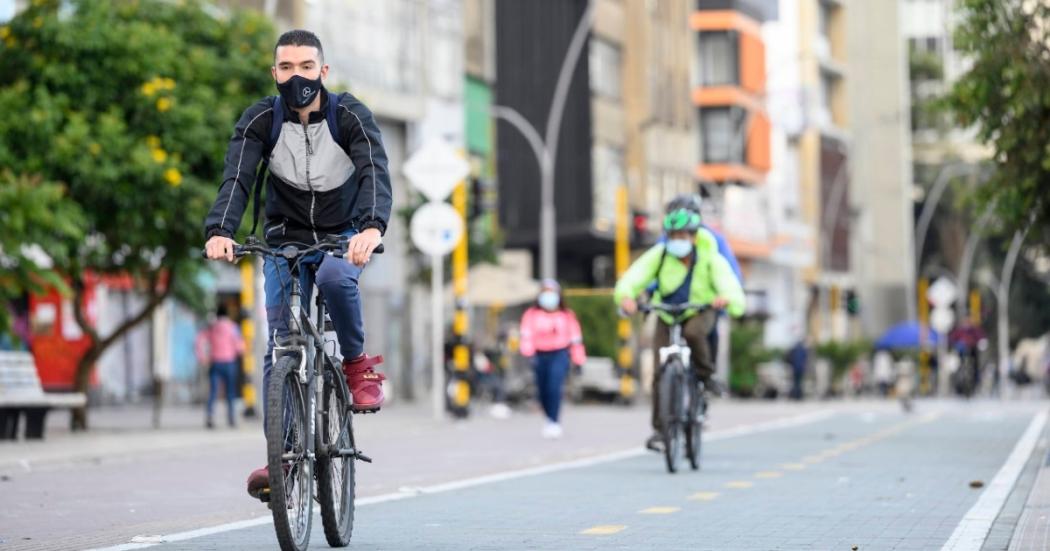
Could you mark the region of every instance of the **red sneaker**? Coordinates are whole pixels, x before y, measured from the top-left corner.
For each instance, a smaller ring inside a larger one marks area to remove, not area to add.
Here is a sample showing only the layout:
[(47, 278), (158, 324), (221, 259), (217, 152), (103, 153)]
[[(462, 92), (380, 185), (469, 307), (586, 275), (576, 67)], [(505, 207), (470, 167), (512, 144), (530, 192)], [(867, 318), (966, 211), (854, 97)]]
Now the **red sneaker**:
[(379, 410), (384, 400), (382, 382), (386, 379), (383, 374), (375, 372), (374, 367), (384, 362), (381, 355), (371, 357), (364, 353), (354, 359), (350, 360), (343, 359), (343, 368), (353, 400), (353, 411), (358, 412), (374, 412)]
[(268, 468), (265, 466), (251, 472), (247, 481), (247, 489), (250, 496), (257, 499), (261, 499), (261, 496), (264, 492), (269, 490)]

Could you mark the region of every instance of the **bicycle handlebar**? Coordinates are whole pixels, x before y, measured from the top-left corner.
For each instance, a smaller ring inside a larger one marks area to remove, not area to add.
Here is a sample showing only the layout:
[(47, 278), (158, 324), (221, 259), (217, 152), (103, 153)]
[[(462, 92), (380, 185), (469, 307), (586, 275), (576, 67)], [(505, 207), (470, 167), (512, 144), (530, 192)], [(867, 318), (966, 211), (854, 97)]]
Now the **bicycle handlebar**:
[(673, 315), (678, 315), (694, 309), (698, 312), (703, 312), (713, 308), (711, 304), (687, 303), (681, 304), (638, 304), (638, 311), (642, 313), (649, 313), (653, 311), (663, 312)]
[[(256, 254), (264, 256), (279, 256), (291, 261), (309, 253), (319, 251), (333, 254), (333, 256), (345, 256), (348, 251), (349, 238), (338, 235), (327, 235), (322, 242), (303, 248), (290, 244), (277, 248), (271, 248), (250, 236), (244, 245), (234, 244), (234, 258), (238, 259), (251, 254)], [(373, 250), (373, 254), (383, 254), (386, 247), (381, 243)], [(201, 253), (203, 258), (207, 259), (207, 251), (202, 249)]]

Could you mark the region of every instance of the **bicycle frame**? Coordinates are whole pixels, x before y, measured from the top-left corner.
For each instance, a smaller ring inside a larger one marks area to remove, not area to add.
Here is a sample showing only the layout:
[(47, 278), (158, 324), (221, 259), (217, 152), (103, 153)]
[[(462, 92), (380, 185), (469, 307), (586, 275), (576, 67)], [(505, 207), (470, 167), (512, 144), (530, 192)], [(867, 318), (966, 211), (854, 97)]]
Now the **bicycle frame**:
[(659, 351), (659, 365), (664, 366), (673, 356), (678, 356), (683, 365), (689, 365), (692, 352), (682, 335), (682, 324), (676, 320), (672, 327), (668, 346), (661, 347)]
[[(303, 293), (299, 277), (301, 268), (296, 263), (291, 265), (292, 288), (289, 299), (289, 313), (288, 335), (282, 338), (274, 333), (273, 364), (277, 364), (278, 359), (287, 355), (298, 355), (300, 363), (298, 373), (299, 383), (306, 386), (307, 405), (309, 424), (308, 433), (313, 438), (307, 438), (307, 457), (314, 462), (319, 449), (323, 455), (340, 457), (351, 456), (367, 461), (370, 460), (357, 452), (352, 430), (349, 434), (351, 448), (339, 449), (333, 442), (326, 450), (323, 440), (324, 436), (317, 428), (323, 426), (322, 413), (317, 405), (322, 401), (324, 369), (324, 363), (330, 360), (324, 348), (326, 340), (319, 328), (324, 328), (326, 324), (324, 299), (321, 294), (317, 293), (314, 316), (316, 322), (312, 321), (303, 307)], [(343, 425), (340, 429), (340, 435), (347, 431), (351, 415), (349, 411), (342, 417)], [(345, 384), (338, 377), (335, 384)], [(333, 364), (333, 372), (338, 373)]]

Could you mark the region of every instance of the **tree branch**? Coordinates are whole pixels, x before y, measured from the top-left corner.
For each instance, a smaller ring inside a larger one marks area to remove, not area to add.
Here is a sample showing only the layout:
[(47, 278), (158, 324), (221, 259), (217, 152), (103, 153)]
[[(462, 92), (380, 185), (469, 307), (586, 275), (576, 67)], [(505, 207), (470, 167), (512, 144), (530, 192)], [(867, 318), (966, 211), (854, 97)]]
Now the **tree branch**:
[(171, 293), (174, 287), (173, 283), (174, 275), (169, 272), (167, 284), (163, 291), (158, 292), (156, 288), (157, 277), (156, 274), (151, 275), (149, 282), (149, 291), (150, 299), (140, 312), (131, 318), (127, 319), (110, 334), (99, 342), (98, 346), (100, 350), (104, 350), (122, 337), (133, 328), (150, 316), (155, 308), (163, 302)]
[(85, 286), (82, 276), (78, 275), (72, 278), (72, 285), (74, 293), (73, 313), (76, 321), (80, 327), (83, 333), (87, 335), (93, 344), (97, 344), (100, 340), (100, 336), (96, 329), (88, 322), (84, 310)]

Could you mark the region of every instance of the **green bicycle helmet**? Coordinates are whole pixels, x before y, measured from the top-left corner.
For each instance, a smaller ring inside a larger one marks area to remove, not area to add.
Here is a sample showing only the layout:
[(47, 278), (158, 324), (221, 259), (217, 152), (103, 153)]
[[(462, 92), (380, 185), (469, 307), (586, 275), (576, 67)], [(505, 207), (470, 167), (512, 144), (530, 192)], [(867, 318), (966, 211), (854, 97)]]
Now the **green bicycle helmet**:
[(671, 211), (664, 217), (663, 226), (664, 231), (668, 232), (679, 231), (696, 231), (700, 229), (701, 225), (701, 218), (699, 213), (687, 208), (679, 208)]
[(668, 213), (678, 209), (686, 209), (700, 214), (703, 202), (702, 198), (699, 194), (693, 193), (691, 194), (682, 194), (677, 196), (668, 203), (665, 210)]

